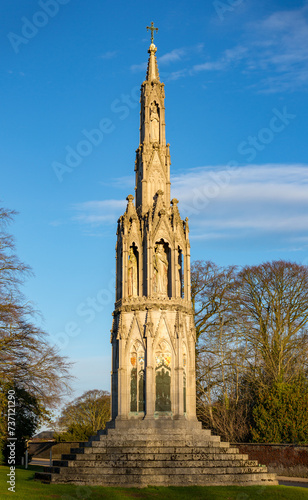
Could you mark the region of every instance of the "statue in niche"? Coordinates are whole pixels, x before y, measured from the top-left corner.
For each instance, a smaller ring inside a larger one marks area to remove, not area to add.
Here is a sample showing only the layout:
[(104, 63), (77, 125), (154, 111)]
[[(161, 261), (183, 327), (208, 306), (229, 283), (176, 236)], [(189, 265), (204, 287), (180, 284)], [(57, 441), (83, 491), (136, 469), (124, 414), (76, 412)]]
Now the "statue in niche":
[(164, 368), (156, 371), (156, 394), (155, 411), (171, 411), (171, 401), (170, 397), (171, 379), (169, 371)]
[(135, 255), (133, 247), (130, 247), (129, 251), (128, 272), (128, 296), (137, 296), (138, 285), (137, 276), (137, 259)]
[(182, 268), (182, 254), (181, 250), (179, 250), (178, 255), (178, 262), (177, 266), (178, 270), (177, 289), (177, 297), (182, 297), (183, 286), (182, 279), (183, 281)]
[(158, 243), (155, 248), (154, 259), (154, 292), (164, 295), (168, 295), (168, 261), (166, 253), (164, 247), (163, 243)]
[(151, 142), (159, 142), (159, 120), (158, 107), (157, 105), (154, 101), (151, 105), (150, 110), (150, 136)]

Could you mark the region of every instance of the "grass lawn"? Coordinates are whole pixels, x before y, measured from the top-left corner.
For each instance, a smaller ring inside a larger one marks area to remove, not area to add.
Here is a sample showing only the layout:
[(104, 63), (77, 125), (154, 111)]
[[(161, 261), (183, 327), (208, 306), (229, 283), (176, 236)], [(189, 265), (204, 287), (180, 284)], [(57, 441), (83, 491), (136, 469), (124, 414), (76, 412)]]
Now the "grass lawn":
[(240, 487), (236, 486), (228, 487), (202, 487), (198, 486), (194, 487), (150, 487), (141, 489), (135, 488), (110, 488), (98, 486), (90, 487), (86, 486), (43, 484), (33, 480), (35, 470), (40, 470), (40, 467), (31, 466), (28, 470), (20, 469), (16, 469), (16, 482), (15, 493), (8, 491), (7, 476), (9, 469), (8, 467), (0, 466), (0, 499), (10, 498), (27, 500), (38, 499), (85, 500), (107, 499), (111, 500), (134, 499), (173, 500), (195, 500), (193, 499), (209, 500), (308, 500), (308, 489), (296, 487), (282, 486), (258, 486)]

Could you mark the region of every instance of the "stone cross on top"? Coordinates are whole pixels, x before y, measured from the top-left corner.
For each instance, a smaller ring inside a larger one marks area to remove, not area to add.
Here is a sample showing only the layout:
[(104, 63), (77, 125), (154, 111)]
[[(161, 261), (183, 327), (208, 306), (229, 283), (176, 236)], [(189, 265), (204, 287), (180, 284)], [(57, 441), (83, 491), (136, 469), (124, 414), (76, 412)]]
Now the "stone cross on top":
[(149, 26), (151, 27), (147, 26), (147, 31), (150, 30), (151, 30), (151, 42), (153, 45), (154, 41), (154, 31), (156, 31), (157, 33), (158, 29), (159, 28), (154, 27), (154, 23), (152, 22), (151, 21), (151, 26)]

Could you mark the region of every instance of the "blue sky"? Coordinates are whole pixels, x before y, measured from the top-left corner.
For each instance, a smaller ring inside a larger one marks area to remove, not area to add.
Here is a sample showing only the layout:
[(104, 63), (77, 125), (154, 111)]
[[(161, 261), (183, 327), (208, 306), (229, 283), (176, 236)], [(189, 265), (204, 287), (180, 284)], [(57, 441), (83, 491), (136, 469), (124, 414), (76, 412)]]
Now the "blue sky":
[[(26, 283), (25, 293), (42, 313), (41, 323), (62, 353), (74, 361), (75, 395), (94, 388), (110, 389), (110, 333), (114, 296), (115, 238), (117, 218), (124, 212), (126, 195), (134, 192), (134, 160), (139, 141), (139, 89), (144, 78), (150, 37), (145, 28), (153, 20), (159, 31), (155, 38), (160, 75), (166, 86), (166, 134), (171, 146), (172, 197), (178, 197), (181, 216), (190, 218), (192, 259), (212, 260), (219, 264), (257, 264), (268, 260), (283, 259), (308, 263), (308, 160), (307, 155), (308, 3), (304, 1), (245, 0), (144, 2), (60, 0), (12, 1), (3, 3), (1, 33), (2, 87), (1, 121), (2, 126), (0, 198), (3, 206), (20, 212), (12, 228), (20, 258), (32, 266), (36, 276)], [(90, 147), (87, 138), (91, 132), (94, 144)], [(100, 135), (93, 133), (101, 126)]]

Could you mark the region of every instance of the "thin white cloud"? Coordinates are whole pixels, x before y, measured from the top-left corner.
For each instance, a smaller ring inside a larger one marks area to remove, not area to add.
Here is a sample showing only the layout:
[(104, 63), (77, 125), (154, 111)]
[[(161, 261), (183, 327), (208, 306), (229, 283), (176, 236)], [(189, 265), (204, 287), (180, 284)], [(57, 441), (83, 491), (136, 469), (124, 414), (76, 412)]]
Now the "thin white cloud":
[(187, 75), (187, 70), (185, 67), (184, 69), (170, 73), (167, 77), (167, 81), (177, 80)]
[(170, 52), (165, 54), (162, 56), (158, 58), (158, 64), (163, 65), (167, 65), (173, 62), (181, 60), (186, 54), (187, 52), (185, 49), (181, 48), (179, 49), (175, 49)]
[[(308, 2), (304, 6), (294, 9), (277, 11), (261, 20), (243, 26), (243, 33), (239, 43), (221, 53), (219, 57), (213, 60), (208, 58), (190, 67), (179, 69), (169, 76), (169, 80), (174, 80), (188, 76), (193, 76), (203, 72), (219, 72), (231, 70), (238, 64), (242, 73), (248, 78), (253, 76), (255, 83), (246, 85), (260, 93), (272, 93), (290, 91), (301, 89), (308, 84)], [(202, 46), (200, 53), (204, 51)]]
[(144, 63), (136, 64), (131, 66), (130, 69), (133, 73), (137, 72), (146, 71), (147, 67), (147, 62), (142, 62)]
[(108, 51), (104, 53), (99, 56), (102, 59), (111, 59), (115, 58), (118, 53), (117, 51)]
[[(273, 238), (283, 244), (290, 243), (293, 249), (296, 240), (308, 248), (308, 164), (253, 164), (235, 169), (213, 166), (194, 168), (172, 177), (172, 196), (180, 200), (179, 207), (182, 218), (188, 216), (192, 240), (228, 240), (232, 238), (253, 238), (261, 241), (265, 238)], [(74, 220), (89, 230), (88, 235), (96, 236), (101, 229), (116, 224), (117, 218), (125, 212), (126, 200), (90, 201), (78, 204), (73, 207), (76, 213)]]
[(246, 57), (248, 50), (246, 46), (238, 45), (230, 49), (225, 50), (222, 55), (218, 60), (214, 61), (209, 61), (199, 64), (193, 66), (190, 71), (191, 75), (198, 73), (202, 71), (218, 71), (225, 70), (232, 66)]
[[(277, 11), (266, 17), (255, 22), (243, 26), (243, 33), (239, 43), (221, 53), (219, 57), (213, 60), (208, 58), (185, 68), (178, 68), (166, 76), (166, 80), (177, 80), (184, 77), (197, 75), (201, 72), (215, 72), (230, 71), (238, 65), (242, 74), (247, 77), (247, 86), (260, 93), (271, 93), (292, 91), (304, 88), (308, 82), (308, 2), (304, 6), (293, 9)], [(158, 58), (158, 62), (161, 67), (190, 60), (193, 54), (203, 54), (204, 44), (200, 44), (190, 47), (176, 48)], [(147, 62), (130, 67), (133, 72), (146, 70)], [(255, 83), (251, 84), (249, 77), (254, 77)]]
[(172, 187), (173, 195), (180, 200), (179, 207), (182, 217), (189, 216), (193, 238), (200, 239), (228, 238), (238, 236), (244, 231), (256, 234), (283, 234), (287, 238), (307, 238), (308, 228), (308, 164), (269, 164), (267, 165), (251, 165), (234, 170), (223, 167), (203, 167), (172, 177)]
[(258, 23), (252, 24), (248, 28), (251, 34), (250, 40), (251, 58), (254, 64), (254, 70), (257, 71), (269, 72), (270, 74), (262, 79), (261, 84), (261, 91), (270, 93), (279, 91), (294, 90), (300, 88), (308, 82), (308, 3), (302, 7), (292, 10), (278, 11), (272, 14)]
[(227, 67), (227, 63), (226, 63), (221, 60), (222, 61), (207, 62), (193, 66), (192, 71), (197, 73), (201, 71), (211, 71), (222, 70), (226, 68)]
[(120, 215), (125, 211), (126, 204), (125, 200), (119, 200), (109, 199), (111, 200), (94, 201), (90, 201), (77, 204), (72, 207), (76, 214), (73, 218), (73, 220), (88, 226), (99, 226), (106, 225), (115, 224)]

